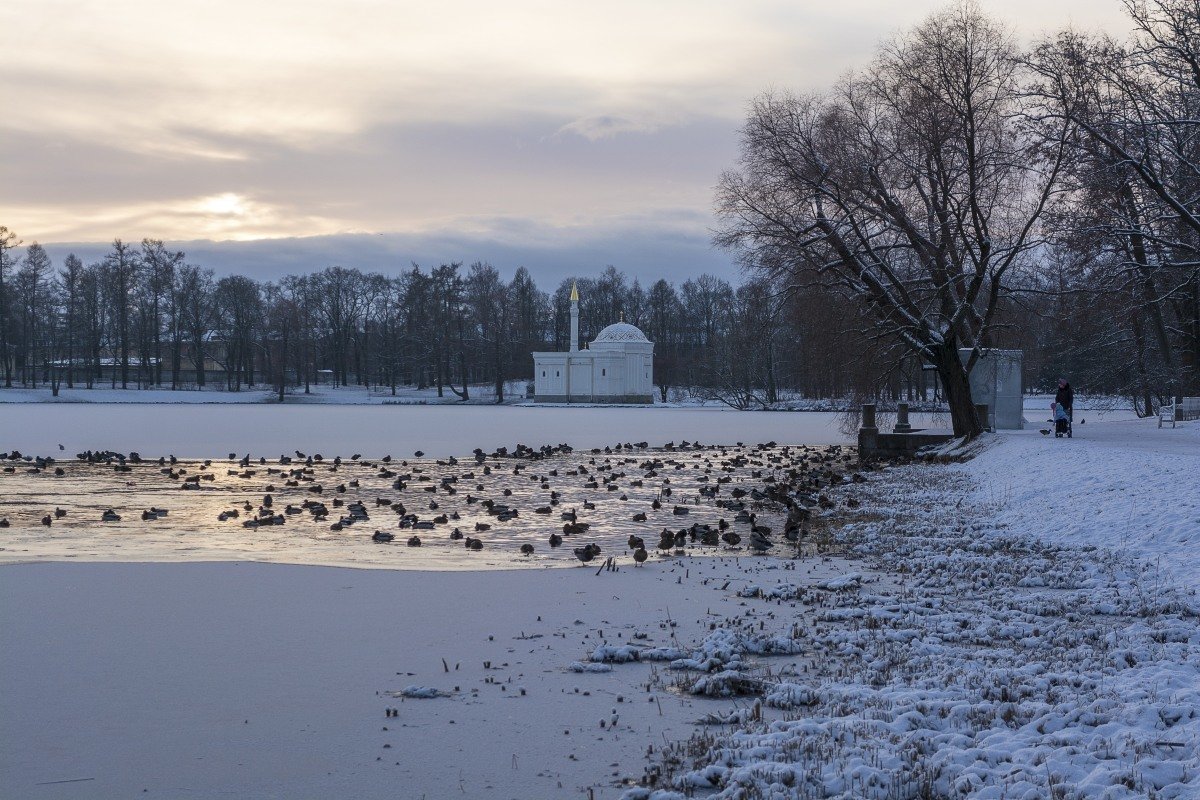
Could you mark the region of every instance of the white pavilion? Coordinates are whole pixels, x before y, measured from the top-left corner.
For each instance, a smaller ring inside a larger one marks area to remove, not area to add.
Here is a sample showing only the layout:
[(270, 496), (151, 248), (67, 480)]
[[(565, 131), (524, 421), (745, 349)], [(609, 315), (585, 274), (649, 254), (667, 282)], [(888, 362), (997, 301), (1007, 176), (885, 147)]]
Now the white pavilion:
[(653, 343), (635, 326), (622, 321), (606, 326), (589, 346), (580, 351), (578, 337), (579, 318), (577, 286), (573, 285), (570, 300), (570, 348), (568, 352), (534, 352), (535, 401), (559, 403), (598, 403), (653, 404)]

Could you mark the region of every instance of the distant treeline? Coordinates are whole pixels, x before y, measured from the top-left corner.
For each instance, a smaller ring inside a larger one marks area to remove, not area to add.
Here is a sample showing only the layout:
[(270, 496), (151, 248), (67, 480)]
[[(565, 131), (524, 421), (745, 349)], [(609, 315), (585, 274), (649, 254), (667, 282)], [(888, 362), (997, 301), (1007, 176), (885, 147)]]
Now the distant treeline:
[(505, 381), (532, 378), (532, 350), (567, 349), (569, 338), (569, 297), (572, 280), (579, 286), (581, 340), (587, 342), (605, 326), (621, 319), (640, 327), (655, 344), (655, 378), (663, 400), (674, 390), (687, 390), (743, 407), (770, 406), (783, 394), (817, 397), (845, 396), (877, 381), (881, 373), (863, 353), (870, 349), (866, 342), (847, 342), (846, 306), (830, 295), (813, 302), (775, 296), (766, 283), (750, 281), (738, 287), (707, 274), (675, 286), (661, 279), (646, 287), (610, 266), (597, 276), (563, 280), (551, 294), (541, 290), (523, 266), (508, 282), (488, 263), (444, 264), (425, 271), (416, 264), (394, 276), (339, 267), (263, 283), (244, 276), (215, 277), (213, 271), (187, 262), (186, 255), (148, 238), (136, 246), (117, 240), (104, 260), (87, 265), (72, 254), (57, 268), (40, 244), (21, 245), (14, 233), (0, 227), (0, 347), (4, 386), (38, 387), (203, 388), (243, 389), (268, 385), (280, 392), (325, 383), (383, 388), (430, 387), (468, 400), (471, 385), (494, 384), (496, 401), (504, 400)]
[[(504, 400), (505, 382), (532, 378), (531, 351), (568, 347), (570, 278), (545, 293), (523, 267), (507, 282), (489, 263), (444, 264), (425, 271), (416, 264), (394, 276), (339, 267), (264, 283), (242, 276), (215, 277), (213, 271), (187, 262), (185, 255), (149, 238), (135, 246), (116, 240), (104, 260), (87, 265), (71, 254), (57, 267), (37, 243), (22, 248), (14, 234), (0, 227), (0, 345), (4, 386), (48, 387), (192, 388), (306, 390), (317, 384), (361, 385), (381, 389), (436, 387), (439, 395), (468, 399), (471, 385), (492, 384), (497, 402)], [(660, 279), (645, 287), (610, 265), (597, 276), (579, 276), (581, 341), (589, 341), (605, 326), (622, 318), (642, 329), (655, 344), (655, 382), (664, 401), (674, 392), (720, 400), (740, 408), (768, 407), (786, 398), (888, 397), (915, 400), (937, 400), (936, 382), (915, 358), (896, 357), (895, 341), (877, 339), (856, 305), (832, 289), (810, 288), (780, 295), (765, 281), (749, 280), (738, 287), (708, 274), (674, 285)], [(1069, 354), (1057, 350), (1063, 334), (1043, 314), (1011, 307), (1013, 337), (1000, 344), (1027, 349), (1027, 385), (1049, 387)], [(1094, 391), (1122, 391), (1122, 386), (1093, 384)]]

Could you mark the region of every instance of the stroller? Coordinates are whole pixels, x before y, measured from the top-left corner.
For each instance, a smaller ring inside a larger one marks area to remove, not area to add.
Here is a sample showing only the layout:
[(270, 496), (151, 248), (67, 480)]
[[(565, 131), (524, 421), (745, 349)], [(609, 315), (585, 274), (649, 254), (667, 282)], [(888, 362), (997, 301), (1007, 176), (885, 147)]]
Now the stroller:
[(1072, 428), (1071, 411), (1061, 404), (1052, 403), (1054, 420), (1054, 432), (1055, 438), (1072, 438)]

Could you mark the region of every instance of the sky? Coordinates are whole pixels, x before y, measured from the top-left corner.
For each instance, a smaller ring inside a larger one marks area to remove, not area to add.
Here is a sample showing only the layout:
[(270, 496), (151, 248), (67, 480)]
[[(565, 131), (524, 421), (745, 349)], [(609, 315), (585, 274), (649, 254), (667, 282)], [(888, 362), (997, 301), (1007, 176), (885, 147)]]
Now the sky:
[[(96, 259), (112, 239), (162, 238), (207, 267), (265, 278), (339, 265), (388, 270), (440, 262), (486, 260), (508, 273), (525, 264), (540, 282), (615, 266), (635, 275), (676, 280), (704, 271), (735, 275), (729, 254), (710, 247), (713, 187), (737, 157), (738, 128), (753, 97), (769, 89), (819, 90), (869, 60), (877, 45), (945, 4), (931, 0), (738, 0), (504, 0), (7, 0), (0, 11), (5, 38), (0, 62), (0, 223), (61, 259), (69, 250)], [(985, 0), (981, 5), (1023, 39), (1067, 25), (1122, 34), (1127, 28), (1117, 0)]]

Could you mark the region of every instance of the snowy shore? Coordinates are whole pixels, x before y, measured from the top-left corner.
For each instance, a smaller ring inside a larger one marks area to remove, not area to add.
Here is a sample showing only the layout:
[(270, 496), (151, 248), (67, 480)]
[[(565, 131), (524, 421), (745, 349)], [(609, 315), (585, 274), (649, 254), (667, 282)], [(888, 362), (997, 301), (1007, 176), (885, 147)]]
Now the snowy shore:
[(1200, 525), (1200, 424), (1160, 430), (1146, 421), (1080, 425), (1075, 440), (1044, 438), (1034, 431), (998, 436), (971, 463), (893, 467), (862, 483), (831, 490), (843, 526), (828, 527), (825, 556), (681, 558), (597, 574), (596, 569), (443, 573), (376, 571), (260, 564), (27, 564), (0, 568), (0, 777), (0, 795), (19, 797), (589, 797), (644, 796), (632, 783), (654, 775), (660, 798), (689, 787), (731, 798), (742, 788), (780, 796), (893, 797), (925, 784), (940, 797), (1193, 797), (1200, 793), (1200, 615), (1194, 554)]

